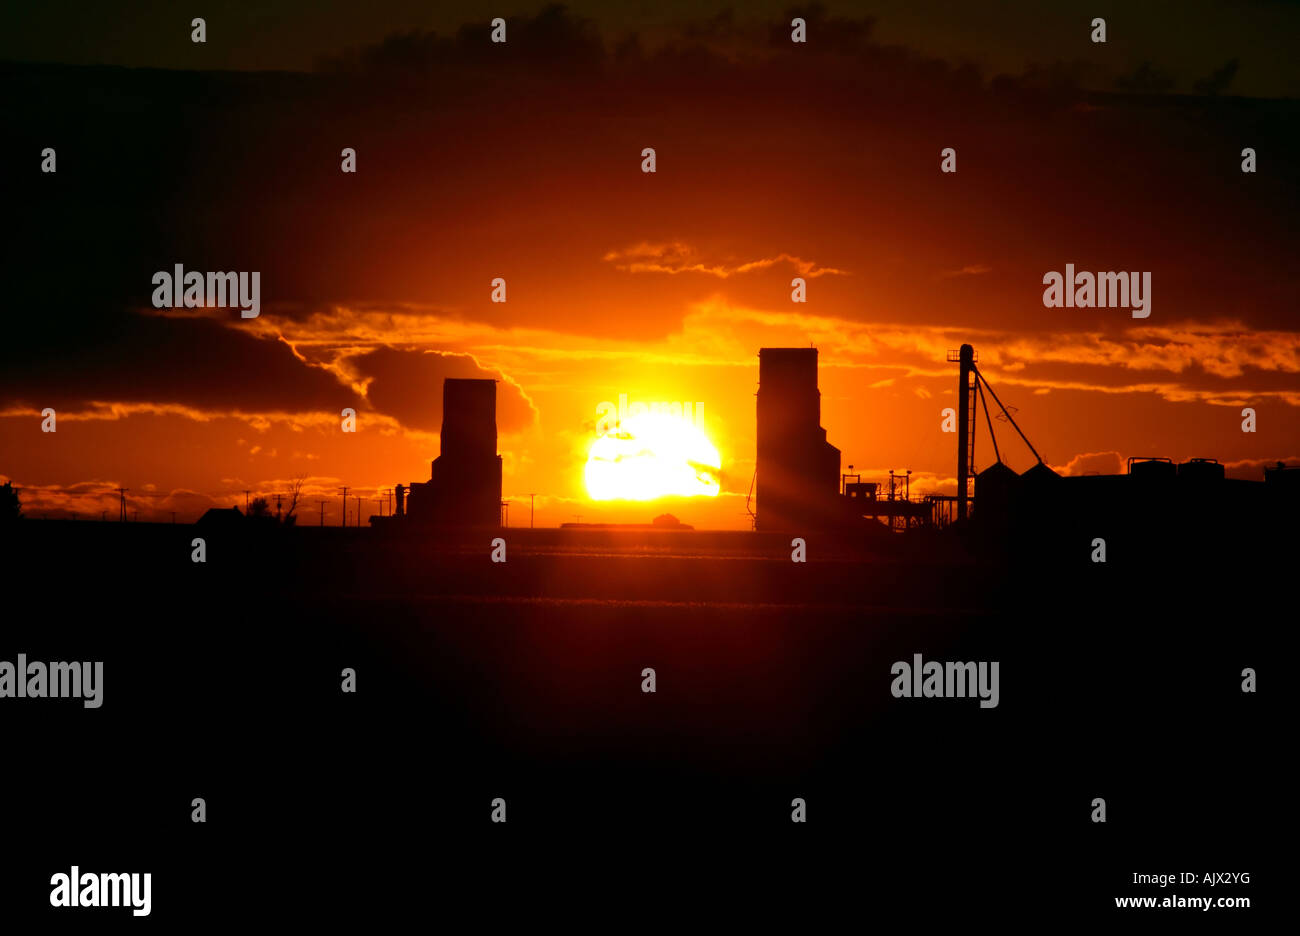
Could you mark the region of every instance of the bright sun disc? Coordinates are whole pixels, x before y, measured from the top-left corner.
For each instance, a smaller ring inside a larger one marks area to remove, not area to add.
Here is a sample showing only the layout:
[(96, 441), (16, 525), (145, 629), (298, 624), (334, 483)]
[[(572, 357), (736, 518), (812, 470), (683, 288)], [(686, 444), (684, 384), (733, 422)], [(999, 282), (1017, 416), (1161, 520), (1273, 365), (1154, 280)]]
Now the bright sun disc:
[(719, 492), (720, 457), (718, 451), (700, 429), (687, 421), (657, 412), (630, 416), (622, 425), (595, 439), (590, 449), (585, 469), (585, 480), (588, 493), (593, 500), (628, 500), (645, 501), (667, 496), (717, 496)]

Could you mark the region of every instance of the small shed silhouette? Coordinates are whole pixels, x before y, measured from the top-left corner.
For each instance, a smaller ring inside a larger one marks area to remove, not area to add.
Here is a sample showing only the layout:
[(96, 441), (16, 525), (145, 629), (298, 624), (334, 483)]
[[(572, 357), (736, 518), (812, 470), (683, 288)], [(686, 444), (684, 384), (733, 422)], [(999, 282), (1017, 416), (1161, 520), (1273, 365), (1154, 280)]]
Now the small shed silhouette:
[(241, 511), (236, 507), (228, 508), (210, 508), (201, 516), (196, 525), (203, 528), (216, 529), (228, 529), (242, 525), (245, 519)]

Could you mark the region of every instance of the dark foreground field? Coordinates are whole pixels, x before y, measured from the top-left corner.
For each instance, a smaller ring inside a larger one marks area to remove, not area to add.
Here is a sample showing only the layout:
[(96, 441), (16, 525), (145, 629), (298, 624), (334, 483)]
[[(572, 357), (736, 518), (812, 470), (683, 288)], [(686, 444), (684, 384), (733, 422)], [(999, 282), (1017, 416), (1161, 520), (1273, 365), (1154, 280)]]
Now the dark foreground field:
[[(853, 546), (809, 540), (809, 562), (791, 563), (787, 539), (743, 534), (608, 535), (516, 530), (457, 538), (311, 528), (249, 538), (179, 526), (27, 522), (3, 547), (7, 589), (0, 659), (104, 660), (103, 707), (91, 711), (72, 701), (0, 699), (5, 843), (0, 893), (7, 914), (47, 914), (51, 874), (70, 869), (153, 872), (153, 914), (140, 920), (123, 910), (59, 917), (100, 929), (106, 921), (182, 932), (192, 925), (278, 920), (290, 930), (364, 913), (381, 933), (404, 917), (459, 928), (562, 918), (616, 928), (647, 922), (686, 927), (789, 914), (795, 925), (954, 913), (986, 921), (1151, 913), (1113, 909), (1116, 895), (1252, 896), (1257, 908), (1232, 920), (1237, 928), (1260, 916), (1281, 849), (1286, 747), (1277, 701), (1291, 681), (1281, 637), (1294, 616), (1293, 557), (1270, 549), (1179, 554), (1097, 565), (1087, 555), (1009, 559), (955, 540), (881, 539)], [(976, 699), (894, 699), (889, 666), (918, 652), (927, 660), (1000, 661), (999, 706), (983, 710)], [(1134, 886), (1133, 873), (1250, 872), (1252, 885), (1209, 889)], [(193, 536), (206, 535), (208, 562), (189, 561)], [(489, 561), (493, 535), (507, 539), (507, 562)], [(1241, 670), (1259, 671), (1259, 693), (1243, 694)], [(207, 823), (189, 821), (194, 796), (207, 799)], [(789, 821), (794, 797), (807, 801), (807, 823)], [(340, 692), (343, 668), (356, 669), (357, 692)], [(491, 822), (493, 798), (506, 799), (507, 823)], [(1107, 823), (1091, 822), (1093, 798), (1106, 799)], [(643, 668), (656, 669), (657, 692), (641, 692)]]

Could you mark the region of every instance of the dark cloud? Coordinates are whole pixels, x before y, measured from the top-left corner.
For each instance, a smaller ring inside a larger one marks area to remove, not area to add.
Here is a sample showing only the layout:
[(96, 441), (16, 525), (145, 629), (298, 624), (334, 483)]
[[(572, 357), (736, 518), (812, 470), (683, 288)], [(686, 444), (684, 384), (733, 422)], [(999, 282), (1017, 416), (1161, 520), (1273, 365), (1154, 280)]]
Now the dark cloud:
[[(1084, 53), (1104, 67), (1094, 88), (1113, 87), (1122, 64), (1149, 59), (1175, 77), (1182, 92), (1237, 50), (1244, 50), (1245, 93), (1266, 97), (1295, 96), (1300, 90), (1292, 39), (1300, 23), (1300, 6), (1289, 0), (1226, 4), (1221, 0), (1162, 0), (1120, 5), (1094, 0), (1006, 0), (997, 4), (964, 4), (933, 0), (870, 4), (880, 18), (863, 17), (859, 0), (821, 0), (811, 5), (784, 0), (656, 0), (652, 2), (570, 0), (564, 13), (557, 6), (511, 2), (494, 9), (477, 0), (371, 0), (362, 7), (340, 0), (278, 0), (273, 4), (250, 4), (242, 0), (208, 0), (201, 12), (208, 22), (208, 41), (200, 46), (189, 42), (189, 16), (179, 17), (161, 0), (116, 0), (111, 4), (88, 4), (81, 0), (45, 0), (15, 6), (0, 33), (0, 60), (95, 64), (190, 70), (310, 70), (314, 64), (370, 61), (386, 63), (500, 61), (525, 56), (580, 58), (598, 53), (593, 36), (626, 53), (637, 39), (647, 48), (678, 41), (702, 41), (737, 54), (755, 47), (788, 44), (789, 20), (799, 14), (809, 21), (810, 39), (805, 52), (890, 42), (955, 62), (978, 61), (991, 73), (1019, 74), (1030, 61), (1066, 60)], [(485, 49), (492, 16), (510, 19), (511, 50)], [(1110, 27), (1107, 44), (1088, 43), (1091, 19), (1106, 16)]]
[[(0, 341), (0, 388), (7, 401), (125, 399), (229, 409), (338, 409), (346, 389), (276, 344), (215, 323), (141, 317), (155, 269), (259, 270), (266, 306), (425, 304), (480, 321), (622, 337), (670, 334), (698, 288), (640, 277), (634, 288), (601, 257), (634, 240), (716, 245), (721, 253), (764, 257), (791, 252), (856, 275), (818, 281), (819, 296), (905, 319), (977, 324), (991, 303), (1007, 309), (1002, 325), (1045, 328), (1038, 281), (1045, 269), (1153, 269), (1157, 315), (1240, 317), (1252, 326), (1293, 327), (1295, 173), (1276, 169), (1299, 160), (1296, 102), (1090, 92), (1096, 63), (1060, 61), (985, 82), (977, 70), (880, 42), (872, 19), (805, 7), (815, 41), (797, 49), (788, 40), (788, 18), (759, 23), (711, 13), (653, 43), (632, 34), (610, 53), (592, 20), (550, 6), (535, 15), (510, 18), (508, 46), (492, 47), (485, 21), (449, 31), (405, 31), (332, 59), (320, 74), (185, 72), (0, 64), (9, 104), (0, 133), (11, 247), (5, 258), (5, 340)], [(417, 401), (437, 378), (403, 372), (415, 353), (371, 356), (377, 403), (424, 426), (437, 425)], [(775, 273), (729, 284), (737, 301), (763, 306), (781, 285)], [(650, 138), (659, 148), (661, 170), (652, 189), (636, 173), (637, 155)], [(939, 185), (939, 149), (958, 148), (960, 184)], [(487, 284), (508, 268), (511, 301), (491, 304)], [(1250, 177), (1238, 171), (1242, 146), (1258, 150), (1263, 170)], [(1233, 62), (1213, 74), (1204, 92), (1222, 92), (1236, 74)], [(35, 172), (44, 146), (58, 148), (58, 174)], [(359, 174), (339, 172), (339, 150), (358, 149)], [(974, 262), (993, 269), (986, 277), (943, 277)], [(1154, 66), (1131, 75), (1137, 84), (1161, 83)], [(1095, 328), (1097, 316), (1078, 313), (1074, 325)]]
[(1116, 79), (1115, 86), (1121, 90), (1140, 94), (1163, 93), (1169, 91), (1175, 84), (1174, 79), (1160, 68), (1149, 61), (1143, 61), (1130, 73), (1122, 75)]
[(576, 71), (602, 62), (606, 56), (604, 43), (594, 21), (569, 14), (561, 4), (544, 6), (537, 14), (504, 17), (508, 40), (504, 44), (491, 42), (490, 16), (476, 23), (465, 23), (452, 35), (441, 36), (434, 30), (410, 29), (393, 34), (376, 43), (321, 57), (316, 69), (326, 72), (346, 72), (397, 73), (414, 71), (432, 73), (440, 77), (463, 68), (517, 69), (549, 64)]
[(169, 319), (133, 314), (121, 318), (110, 332), (89, 343), (73, 333), (63, 347), (44, 347), (44, 355), (20, 346), (9, 346), (0, 373), (0, 406), (21, 405), (75, 412), (86, 408), (89, 402), (173, 404), (212, 412), (333, 412), (360, 403), (356, 395), (325, 370), (305, 364), (282, 342), (256, 338), (211, 319)]
[(830, 14), (822, 3), (815, 3), (788, 9), (783, 17), (768, 29), (768, 39), (771, 47), (787, 51), (791, 45), (791, 21), (797, 17), (805, 21), (807, 35), (815, 38), (814, 45), (819, 52), (826, 51), (837, 53), (860, 53), (872, 50), (873, 45), (870, 41), (877, 21), (875, 16), (857, 17)]
[(353, 365), (363, 377), (373, 378), (368, 389), (368, 396), (373, 406), (383, 413), (394, 417), (405, 426), (432, 432), (439, 431), (442, 418), (442, 387), (445, 378), (497, 379), (497, 428), (500, 433), (516, 432), (531, 427), (537, 414), (518, 386), (502, 378), (501, 373), (481, 367), (470, 355), (442, 352), (387, 348), (379, 348), (354, 358)]
[(1204, 78), (1197, 81), (1193, 86), (1196, 93), (1208, 96), (1214, 96), (1224, 93), (1233, 82), (1239, 69), (1240, 63), (1238, 59), (1234, 58)]

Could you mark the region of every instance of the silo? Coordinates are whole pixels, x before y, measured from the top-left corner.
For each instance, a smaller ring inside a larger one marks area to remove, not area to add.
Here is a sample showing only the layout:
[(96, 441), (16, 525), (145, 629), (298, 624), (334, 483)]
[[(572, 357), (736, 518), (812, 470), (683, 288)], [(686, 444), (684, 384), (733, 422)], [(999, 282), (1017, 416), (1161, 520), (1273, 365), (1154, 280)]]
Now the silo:
[(756, 529), (794, 531), (821, 528), (834, 523), (839, 482), (840, 452), (826, 441), (826, 431), (820, 425), (820, 393), (818, 387), (818, 351), (814, 348), (762, 348), (759, 353), (760, 362), (757, 401)]
[(496, 381), (489, 379), (445, 379), (443, 390), (443, 416), (440, 437), (441, 455), (432, 462), (432, 477), (427, 492), (431, 497), (428, 518), (439, 525), (499, 527), (502, 481), (502, 459), (497, 455), (496, 400)]

